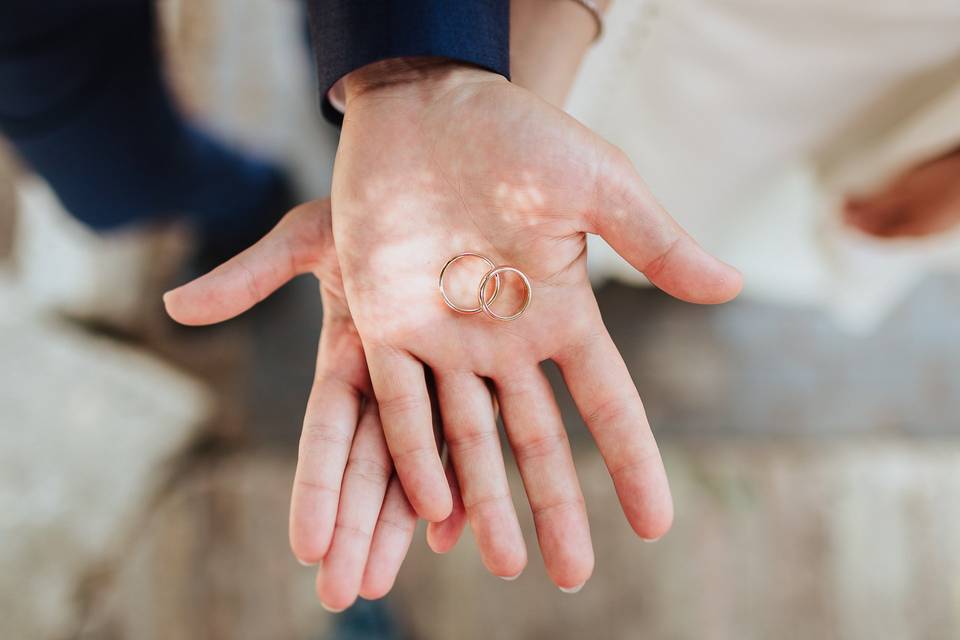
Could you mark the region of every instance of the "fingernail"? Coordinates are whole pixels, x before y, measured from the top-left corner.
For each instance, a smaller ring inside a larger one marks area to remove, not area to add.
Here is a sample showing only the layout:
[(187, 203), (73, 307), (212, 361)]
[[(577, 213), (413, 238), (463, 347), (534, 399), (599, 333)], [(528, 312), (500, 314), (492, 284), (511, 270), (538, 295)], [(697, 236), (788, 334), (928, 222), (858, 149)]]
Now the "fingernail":
[(579, 592), (583, 587), (586, 583), (582, 583), (574, 587), (569, 588), (559, 587), (560, 590), (565, 593), (572, 594)]
[(321, 606), (327, 611), (334, 614), (339, 613), (345, 610), (345, 606), (344, 608), (337, 609), (329, 606), (321, 601), (320, 602)]
[(312, 567), (317, 566), (318, 563), (314, 562), (308, 562), (304, 561), (299, 558), (296, 558), (297, 562), (301, 565), (305, 567)]
[(522, 573), (522, 571), (512, 576), (497, 576), (503, 580), (508, 581), (513, 581), (517, 579)]
[(662, 536), (660, 537), (650, 539), (646, 538), (641, 538), (641, 540), (647, 543), (654, 543), (658, 541), (662, 538)]

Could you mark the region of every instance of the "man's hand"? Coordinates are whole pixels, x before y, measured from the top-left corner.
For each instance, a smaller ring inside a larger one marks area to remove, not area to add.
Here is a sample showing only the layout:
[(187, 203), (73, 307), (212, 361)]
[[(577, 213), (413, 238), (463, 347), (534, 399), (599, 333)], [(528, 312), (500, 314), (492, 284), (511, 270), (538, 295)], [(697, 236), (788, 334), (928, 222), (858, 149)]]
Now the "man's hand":
[[(432, 522), (445, 519), (453, 505), (432, 431), (425, 367), (434, 373), (446, 440), (468, 515), (486, 566), (496, 575), (512, 578), (526, 565), (525, 549), (509, 492), (497, 432), (484, 381), (492, 379), (531, 507), (548, 572), (560, 588), (576, 589), (590, 577), (594, 558), (584, 506), (558, 407), (539, 363), (552, 358), (557, 364), (607, 464), (628, 520), (641, 538), (657, 539), (672, 525), (672, 504), (662, 463), (637, 392), (624, 363), (603, 324), (586, 274), (586, 232), (598, 233), (657, 286), (682, 300), (714, 304), (735, 298), (742, 284), (738, 272), (705, 253), (658, 205), (623, 154), (565, 114), (497, 75), (445, 62), (420, 59), (409, 64), (393, 61), (360, 69), (346, 78), (347, 108), (333, 177), (333, 228), (348, 302), (363, 344), (387, 442), (405, 491), (418, 514)], [(435, 281), (445, 260), (467, 250), (522, 269), (533, 282), (533, 303), (523, 316), (511, 324), (453, 312), (441, 301)]]

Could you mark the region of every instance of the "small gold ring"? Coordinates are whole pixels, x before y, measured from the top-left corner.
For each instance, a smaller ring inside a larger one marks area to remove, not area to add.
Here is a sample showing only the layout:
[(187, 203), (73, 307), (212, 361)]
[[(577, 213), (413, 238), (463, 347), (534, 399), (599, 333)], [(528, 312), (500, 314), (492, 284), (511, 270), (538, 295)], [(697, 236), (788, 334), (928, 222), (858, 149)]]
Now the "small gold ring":
[[(441, 270), (438, 283), (440, 292), (443, 299), (447, 306), (458, 312), (466, 314), (472, 314), (480, 312), (483, 308), (483, 296), (484, 286), (481, 287), (480, 305), (474, 308), (470, 308), (460, 307), (449, 298), (445, 290), (444, 283), (444, 279), (445, 273), (448, 267), (458, 260), (468, 257), (472, 257), (480, 259), (489, 265), (490, 269), (493, 270), (497, 267), (490, 259), (480, 254), (470, 252), (466, 252), (455, 256), (447, 261)], [(497, 297), (500, 291), (500, 279), (498, 274), (495, 279), (495, 288), (487, 304), (492, 303)], [(489, 270), (482, 281), (485, 283), (489, 282)]]
[[(532, 300), (532, 287), (528, 278), (523, 272), (516, 268), (509, 266), (499, 266), (493, 268), (484, 275), (480, 283), (478, 291), (478, 299), (480, 304), (480, 308), (490, 317), (498, 320), (507, 321), (511, 321), (520, 317), (529, 306)], [(484, 291), (491, 277), (497, 278), (499, 289), (499, 279), (500, 273), (511, 272), (517, 274), (521, 279), (524, 285), (526, 292), (523, 304), (518, 311), (513, 314), (505, 316), (496, 313), (490, 307), (493, 301), (493, 297), (489, 301), (484, 298)]]

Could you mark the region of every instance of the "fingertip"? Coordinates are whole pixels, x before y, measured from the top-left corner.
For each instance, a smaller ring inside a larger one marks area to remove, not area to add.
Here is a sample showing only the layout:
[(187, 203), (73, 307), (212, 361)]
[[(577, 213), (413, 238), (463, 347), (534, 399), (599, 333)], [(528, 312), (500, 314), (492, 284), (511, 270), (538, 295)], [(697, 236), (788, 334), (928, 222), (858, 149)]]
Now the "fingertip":
[(416, 524), (416, 516), (397, 478), (391, 480), (383, 505), (379, 521), (375, 529), (366, 566), (360, 584), (359, 593), (361, 597), (371, 600), (382, 598), (392, 589), (413, 537)]
[(452, 550), (456, 545), (459, 539), (459, 530), (454, 529), (455, 525), (451, 523), (451, 518), (448, 518), (441, 522), (429, 522), (427, 526), (426, 535), (427, 544), (434, 553), (441, 554), (445, 554)]
[(631, 526), (638, 537), (647, 542), (656, 542), (666, 535), (672, 527), (673, 521), (672, 503), (670, 508), (666, 510), (652, 514), (646, 514), (644, 518), (631, 522)]
[(347, 557), (342, 553), (342, 549), (336, 553), (340, 555), (336, 558), (333, 553), (323, 561), (317, 572), (315, 587), (316, 594), (321, 606), (332, 613), (338, 613), (352, 606), (357, 600), (362, 580), (359, 574), (355, 575), (349, 565), (343, 564)]
[(366, 600), (378, 600), (386, 597), (392, 589), (396, 579), (392, 577), (387, 579), (379, 578), (365, 579), (359, 592), (359, 596)]
[(303, 566), (315, 566), (321, 563), (329, 548), (329, 542), (327, 538), (322, 532), (313, 531), (306, 533), (302, 527), (291, 526), (289, 541), (291, 550), (295, 558)]
[(741, 293), (743, 286), (743, 277), (741, 272), (733, 266), (707, 253), (698, 247), (706, 263), (703, 269), (699, 269), (699, 278), (695, 275), (693, 280), (690, 284), (689, 301), (700, 304), (722, 304), (733, 300)]
[(178, 323), (187, 326), (200, 326), (209, 324), (209, 320), (204, 314), (205, 305), (199, 304), (193, 290), (193, 286), (196, 280), (167, 291), (161, 296), (165, 310), (169, 317)]
[(516, 552), (508, 552), (495, 559), (482, 558), (489, 572), (503, 580), (510, 581), (516, 580), (522, 574), (526, 567), (527, 563), (526, 548), (522, 548)]
[(439, 523), (450, 517), (453, 512), (454, 506), (451, 490), (438, 455), (435, 460), (437, 473), (432, 473), (419, 468), (414, 474), (408, 463), (397, 464), (398, 475), (403, 489), (414, 511), (418, 517), (431, 523)]
[(642, 477), (642, 471), (629, 476), (621, 474), (615, 479), (615, 487), (626, 517), (637, 536), (644, 540), (651, 541), (659, 540), (671, 529), (674, 519), (674, 506), (668, 483), (665, 474), (661, 473), (656, 477)]
[(723, 261), (719, 261), (723, 268), (723, 272), (719, 279), (716, 289), (718, 296), (716, 303), (720, 304), (732, 301), (739, 296), (743, 289), (744, 283), (743, 273), (735, 267)]
[(354, 604), (358, 594), (329, 593), (330, 589), (325, 588), (324, 573), (321, 569), (317, 574), (316, 589), (316, 596), (321, 606), (327, 611), (331, 613), (339, 613), (345, 610)]
[(450, 515), (441, 522), (429, 522), (427, 527), (426, 534), (427, 543), (431, 550), (439, 554), (445, 554), (455, 547), (466, 524), (466, 513), (461, 497), (459, 485), (451, 461), (445, 465), (445, 475), (453, 502)]
[(474, 537), (479, 548), (483, 564), (491, 574), (500, 577), (516, 576), (524, 570), (528, 562), (526, 544), (511, 503), (496, 512), (489, 508), (476, 512), (471, 519)]
[(449, 551), (449, 547), (444, 542), (442, 529), (445, 522), (428, 522), (426, 530), (426, 539), (428, 547), (435, 553), (439, 554), (443, 554)]
[(290, 537), (290, 545), (292, 553), (297, 562), (304, 566), (316, 566), (320, 564), (327, 552), (327, 548), (318, 541), (312, 540), (306, 540), (302, 537), (296, 536), (292, 534)]
[(177, 303), (179, 287), (163, 292), (162, 300), (166, 312), (170, 318), (179, 323), (187, 324), (181, 320), (181, 315), (179, 306)]
[(594, 564), (592, 553), (589, 559), (589, 563), (580, 563), (580, 567), (574, 566), (570, 566), (564, 572), (551, 571), (548, 567), (548, 572), (556, 586), (565, 593), (576, 593), (585, 585), (592, 575)]
[(743, 287), (743, 277), (740, 271), (731, 265), (713, 256), (688, 237), (685, 241), (681, 241), (658, 262), (650, 266), (644, 271), (652, 282), (671, 295), (687, 302), (698, 304), (721, 304), (731, 301), (739, 295)]
[(453, 503), (448, 486), (444, 482), (442, 489), (438, 487), (433, 496), (423, 499), (418, 500), (415, 505), (415, 510), (418, 516), (430, 523), (440, 523), (448, 518), (453, 513)]
[(585, 515), (567, 511), (567, 513), (560, 512), (535, 519), (538, 537), (547, 572), (553, 582), (558, 586), (568, 588), (583, 584), (591, 577), (595, 564), (595, 556)]
[(318, 492), (312, 496), (296, 485), (292, 493), (288, 532), (289, 545), (294, 556), (301, 564), (318, 565), (328, 553), (332, 540), (338, 505), (336, 498)]
[(335, 614), (343, 612), (347, 608), (347, 606), (339, 608), (334, 607), (326, 603), (322, 600), (320, 600), (320, 604), (322, 608), (323, 608), (330, 613)]

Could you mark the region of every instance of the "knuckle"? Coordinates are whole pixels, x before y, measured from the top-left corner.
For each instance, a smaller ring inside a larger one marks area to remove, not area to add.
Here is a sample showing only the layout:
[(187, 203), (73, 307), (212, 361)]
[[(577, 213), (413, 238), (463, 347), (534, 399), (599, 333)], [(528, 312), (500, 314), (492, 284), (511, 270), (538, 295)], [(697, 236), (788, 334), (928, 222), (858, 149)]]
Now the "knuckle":
[(553, 514), (567, 512), (573, 512), (578, 515), (585, 510), (585, 505), (583, 497), (579, 496), (564, 498), (554, 501), (532, 506), (532, 512), (535, 519), (539, 519)]
[(371, 539), (373, 532), (361, 526), (349, 524), (342, 522), (337, 522), (335, 526), (335, 536), (344, 535), (365, 540)]
[(372, 484), (385, 486), (392, 474), (392, 466), (387, 462), (383, 460), (366, 457), (354, 457), (349, 460), (345, 471), (345, 475), (362, 479)]
[(410, 462), (408, 469), (423, 469), (428, 461), (439, 456), (435, 446), (431, 444), (416, 444), (397, 452), (394, 456), (395, 461), (397, 465)]
[(323, 421), (305, 420), (300, 439), (300, 449), (301, 455), (308, 455), (322, 448), (330, 446), (339, 447), (348, 447), (352, 442), (352, 430), (348, 430), (329, 422)]
[(297, 488), (314, 493), (325, 493), (333, 496), (339, 498), (339, 488), (334, 487), (321, 480), (299, 474), (297, 474), (294, 483)]
[(506, 503), (512, 506), (512, 501), (509, 493), (490, 493), (492, 494), (475, 497), (469, 499), (464, 496), (464, 508), (469, 512), (481, 512), (495, 509), (502, 503)]
[(612, 479), (616, 482), (625, 476), (640, 473), (651, 473), (651, 468), (650, 463), (660, 459), (660, 455), (657, 447), (645, 447), (627, 461), (615, 467), (611, 468), (609, 472)]
[[(334, 375), (329, 372), (325, 372), (315, 377), (311, 391), (311, 396), (329, 394), (339, 390), (359, 401), (363, 394), (362, 390), (355, 384), (339, 375)], [(332, 345), (328, 343), (324, 344), (334, 359), (341, 363), (345, 360), (345, 356), (350, 348), (357, 348), (352, 342), (353, 336), (349, 334), (342, 334), (338, 332), (335, 337), (336, 343)]]
[(491, 429), (470, 429), (459, 431), (451, 429), (451, 433), (445, 434), (445, 441), (450, 450), (459, 454), (463, 454), (488, 445), (493, 444), (499, 445), (499, 439), (495, 430)]
[(237, 257), (235, 263), (239, 271), (242, 275), (242, 279), (250, 297), (254, 302), (259, 302), (265, 299), (266, 294), (255, 271), (248, 265), (243, 255)]
[(403, 514), (405, 517), (394, 515), (388, 516), (383, 514), (378, 521), (378, 526), (388, 527), (397, 531), (403, 534), (412, 534), (416, 525), (416, 516), (411, 512)]
[(678, 236), (668, 241), (657, 253), (641, 270), (648, 278), (655, 279), (664, 271), (668, 264), (672, 253), (682, 239), (682, 236)]
[(592, 428), (603, 428), (604, 426), (624, 424), (634, 417), (633, 402), (633, 397), (615, 396), (600, 401), (589, 410), (584, 417), (585, 422)]
[(386, 419), (398, 417), (415, 413), (422, 410), (425, 405), (422, 397), (417, 394), (409, 393), (405, 393), (383, 398), (378, 398), (378, 402), (380, 414)]
[(519, 463), (524, 463), (534, 459), (554, 456), (561, 451), (566, 441), (565, 433), (559, 430), (555, 430), (535, 437), (519, 441), (514, 446), (516, 457)]

